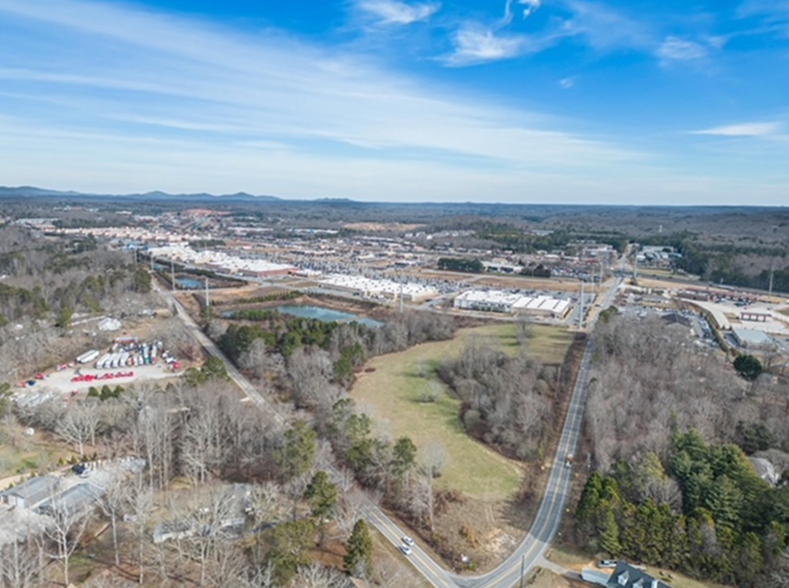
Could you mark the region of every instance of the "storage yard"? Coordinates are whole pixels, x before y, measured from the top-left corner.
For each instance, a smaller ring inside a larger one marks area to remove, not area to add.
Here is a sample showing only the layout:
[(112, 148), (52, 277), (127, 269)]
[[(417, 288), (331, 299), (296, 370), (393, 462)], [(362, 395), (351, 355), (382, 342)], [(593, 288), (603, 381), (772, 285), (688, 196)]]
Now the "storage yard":
[(36, 374), (33, 378), (21, 382), (18, 389), (13, 396), (15, 402), (21, 406), (33, 406), (61, 395), (68, 399), (95, 386), (112, 385), (120, 385), (125, 386), (137, 381), (152, 380), (159, 380), (180, 376), (182, 365), (171, 353), (164, 349), (161, 341), (150, 342), (140, 342), (134, 336), (125, 336), (117, 339), (105, 354), (95, 348), (87, 351), (77, 357), (74, 362), (58, 365), (53, 372)]

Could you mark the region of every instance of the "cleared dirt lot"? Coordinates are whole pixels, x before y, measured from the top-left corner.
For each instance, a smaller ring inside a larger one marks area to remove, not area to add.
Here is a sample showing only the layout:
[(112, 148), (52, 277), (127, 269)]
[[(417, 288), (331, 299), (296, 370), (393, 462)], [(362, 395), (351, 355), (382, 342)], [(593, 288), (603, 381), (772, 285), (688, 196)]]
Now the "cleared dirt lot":
[[(85, 394), (91, 386), (99, 388), (106, 384), (113, 388), (118, 385), (127, 386), (133, 382), (146, 381), (162, 381), (182, 375), (185, 367), (182, 362), (180, 370), (173, 371), (170, 365), (161, 362), (155, 365), (148, 365), (116, 368), (107, 370), (100, 370), (83, 366), (47, 373), (43, 380), (35, 380), (35, 385), (22, 389), (18, 388), (14, 396), (24, 402), (24, 398), (50, 391), (56, 394), (71, 395), (74, 390)], [(93, 375), (97, 377), (92, 381), (85, 381), (75, 382), (71, 380), (79, 375)], [(119, 377), (107, 377), (110, 375)]]

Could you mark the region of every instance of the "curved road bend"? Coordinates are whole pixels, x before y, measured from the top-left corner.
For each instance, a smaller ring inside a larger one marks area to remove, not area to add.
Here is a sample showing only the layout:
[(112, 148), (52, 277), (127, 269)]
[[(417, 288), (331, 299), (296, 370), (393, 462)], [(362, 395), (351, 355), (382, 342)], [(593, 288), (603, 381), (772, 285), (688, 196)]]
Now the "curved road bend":
[[(566, 454), (574, 453), (580, 433), (587, 393), (587, 380), (592, 346), (587, 343), (577, 377), (573, 393), (541, 505), (528, 535), (513, 553), (498, 568), (479, 576), (458, 576), (445, 570), (417, 545), (413, 546), (409, 561), (424, 578), (437, 588), (511, 588), (519, 583), (522, 569), (526, 572), (542, 557), (556, 534), (564, 513), (572, 479), (573, 468), (565, 465)], [(214, 342), (207, 337), (170, 292), (158, 289), (176, 310), (178, 316), (194, 336), (209, 353), (223, 360), (232, 379), (263, 413), (270, 416), (278, 426), (287, 426), (287, 421), (249, 382), (224, 355)], [(369, 500), (367, 509), (369, 522), (393, 544), (400, 545), (404, 532), (380, 509)], [(621, 280), (615, 280), (606, 299), (616, 290)]]

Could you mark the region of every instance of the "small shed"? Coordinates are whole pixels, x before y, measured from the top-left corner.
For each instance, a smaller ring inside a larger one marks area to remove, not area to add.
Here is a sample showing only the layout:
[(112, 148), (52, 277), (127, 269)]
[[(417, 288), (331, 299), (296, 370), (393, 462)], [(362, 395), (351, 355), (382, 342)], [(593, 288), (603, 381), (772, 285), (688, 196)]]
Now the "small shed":
[(52, 476), (39, 476), (30, 479), (12, 488), (0, 493), (0, 498), (4, 503), (21, 508), (31, 508), (43, 501), (49, 499), (57, 493), (60, 483), (58, 479)]

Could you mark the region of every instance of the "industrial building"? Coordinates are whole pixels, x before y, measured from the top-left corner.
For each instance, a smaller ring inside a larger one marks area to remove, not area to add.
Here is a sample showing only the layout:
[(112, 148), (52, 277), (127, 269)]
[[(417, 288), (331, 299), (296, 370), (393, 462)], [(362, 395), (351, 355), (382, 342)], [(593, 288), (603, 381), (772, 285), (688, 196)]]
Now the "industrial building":
[(172, 260), (181, 263), (204, 267), (221, 272), (249, 277), (280, 277), (285, 276), (297, 270), (296, 266), (269, 262), (262, 259), (243, 258), (229, 255), (223, 252), (209, 251), (197, 251), (188, 246), (180, 244), (154, 248), (150, 249), (150, 253), (153, 257)]
[(762, 331), (734, 327), (732, 330), (732, 335), (740, 346), (747, 349), (760, 350), (769, 350), (776, 347), (776, 343), (769, 335)]
[(469, 290), (456, 296), (453, 304), (455, 308), (466, 310), (472, 310), (489, 312), (512, 313), (514, 304), (515, 304), (525, 297), (519, 294), (515, 294), (499, 291), (489, 291)]
[(408, 282), (402, 283), (391, 280), (370, 278), (340, 274), (333, 274), (320, 281), (320, 286), (342, 291), (356, 293), (369, 298), (380, 297), (396, 300), (401, 298), (405, 301), (414, 302), (420, 302), (437, 296), (438, 292), (434, 287)]
[(525, 296), (521, 294), (493, 290), (489, 291), (470, 290), (462, 293), (455, 298), (454, 307), (459, 309), (524, 315), (537, 317), (561, 319), (565, 318), (571, 309), (570, 300), (560, 299), (545, 295), (533, 296)]

